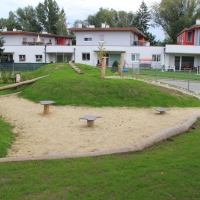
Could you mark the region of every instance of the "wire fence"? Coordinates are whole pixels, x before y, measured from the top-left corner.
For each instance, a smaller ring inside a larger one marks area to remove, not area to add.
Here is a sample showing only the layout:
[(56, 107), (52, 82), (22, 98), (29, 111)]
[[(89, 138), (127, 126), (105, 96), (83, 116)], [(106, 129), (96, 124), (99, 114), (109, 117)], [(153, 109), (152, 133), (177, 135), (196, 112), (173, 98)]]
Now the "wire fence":
[(0, 70), (1, 72), (4, 68), (4, 70), (13, 71), (13, 72), (16, 71), (32, 71), (36, 70), (41, 67), (45, 65), (45, 63), (0, 63)]

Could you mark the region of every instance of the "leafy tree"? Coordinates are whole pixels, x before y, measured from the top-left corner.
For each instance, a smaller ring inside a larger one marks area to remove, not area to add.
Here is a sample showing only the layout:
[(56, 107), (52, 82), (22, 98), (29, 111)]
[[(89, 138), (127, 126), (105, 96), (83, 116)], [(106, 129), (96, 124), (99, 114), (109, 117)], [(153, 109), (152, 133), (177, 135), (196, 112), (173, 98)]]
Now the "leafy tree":
[(89, 25), (87, 20), (76, 20), (73, 24), (74, 29), (75, 28), (78, 28), (78, 24), (82, 24), (83, 29), (84, 28), (88, 27), (88, 25)]
[(0, 27), (7, 27), (8, 32), (9, 31), (12, 31), (14, 27), (15, 28), (19, 30), (23, 29), (22, 28), (19, 22), (18, 21), (17, 17), (14, 12), (10, 11), (9, 14), (9, 15), (8, 19), (2, 18), (0, 20)]
[(59, 18), (57, 22), (57, 34), (60, 35), (66, 35), (64, 36), (68, 35), (67, 29), (66, 16), (64, 9), (62, 9), (59, 14)]
[(36, 8), (37, 16), (39, 21), (40, 21), (43, 28), (45, 30), (50, 33), (55, 34), (57, 34), (57, 23), (59, 19), (59, 16), (60, 10), (58, 6), (58, 5), (55, 0), (44, 0), (44, 3), (39, 3), (37, 7)]
[(89, 15), (87, 19), (88, 23), (92, 25), (95, 25), (95, 27), (101, 27), (101, 23), (107, 22), (105, 23), (107, 24), (111, 27), (116, 27), (117, 11), (116, 11), (113, 9), (103, 8), (101, 7), (97, 13), (93, 15)]
[(160, 25), (163, 29), (168, 39), (174, 43), (176, 43), (176, 38), (178, 33), (182, 31), (183, 29), (191, 26), (195, 24), (195, 20), (200, 17), (200, 5), (199, 0), (163, 0), (159, 3), (154, 3), (151, 10), (153, 19), (156, 25)]
[(124, 11), (118, 11), (117, 13), (116, 26), (119, 27), (131, 27), (133, 26), (134, 18), (135, 16), (133, 12), (128, 12), (128, 13)]
[(22, 9), (23, 8), (18, 8), (16, 12), (17, 14), (17, 19), (20, 23), (20, 24), (23, 29), (23, 30), (33, 32), (40, 32), (42, 31), (42, 27), (39, 21), (38, 20), (36, 11), (32, 6), (28, 6), (26, 7)]
[(152, 46), (156, 46), (157, 42), (155, 39), (156, 36), (149, 32), (146, 32), (145, 35), (146, 35), (145, 39), (149, 41), (151, 45)]

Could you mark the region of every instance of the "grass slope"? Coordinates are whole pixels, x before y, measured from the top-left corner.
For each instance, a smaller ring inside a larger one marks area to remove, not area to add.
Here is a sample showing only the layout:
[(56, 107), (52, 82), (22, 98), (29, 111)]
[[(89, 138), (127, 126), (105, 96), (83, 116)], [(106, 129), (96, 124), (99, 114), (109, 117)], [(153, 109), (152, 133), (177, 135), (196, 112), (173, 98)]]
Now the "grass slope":
[(200, 194), (199, 187), (200, 178), (199, 174), (200, 156), (199, 146), (200, 136), (199, 130), (200, 126), (199, 120), (188, 133), (170, 139), (160, 144), (140, 152), (129, 153), (86, 158), (82, 158), (42, 161), (3, 163), (0, 164), (0, 199), (8, 200), (13, 199), (66, 199), (75, 200), (80, 199), (84, 200), (103, 199), (120, 199), (137, 199), (144, 200), (151, 199), (158, 200), (179, 199), (183, 200), (194, 199), (199, 199)]
[(13, 134), (11, 129), (13, 128), (7, 123), (2, 120), (0, 116), (0, 158), (5, 157), (7, 153), (7, 149), (10, 148), (11, 144), (14, 139), (14, 134)]
[[(22, 76), (23, 80), (34, 78), (48, 74), (49, 76), (36, 82), (26, 86), (23, 86), (13, 90), (16, 92), (20, 90), (22, 91), (21, 96), (30, 100), (37, 102), (49, 99), (55, 101), (57, 105), (96, 106), (96, 107), (107, 106), (154, 107), (152, 106), (173, 107), (173, 106), (180, 107), (196, 107), (200, 106), (200, 101), (195, 98), (170, 89), (164, 88), (146, 83), (141, 81), (122, 79), (100, 79), (100, 69), (98, 68), (80, 64), (76, 64), (85, 74), (76, 74), (71, 67), (66, 63), (59, 64), (57, 63), (54, 64), (47, 65), (33, 72), (27, 73)], [(106, 75), (112, 75), (114, 74), (107, 70)]]

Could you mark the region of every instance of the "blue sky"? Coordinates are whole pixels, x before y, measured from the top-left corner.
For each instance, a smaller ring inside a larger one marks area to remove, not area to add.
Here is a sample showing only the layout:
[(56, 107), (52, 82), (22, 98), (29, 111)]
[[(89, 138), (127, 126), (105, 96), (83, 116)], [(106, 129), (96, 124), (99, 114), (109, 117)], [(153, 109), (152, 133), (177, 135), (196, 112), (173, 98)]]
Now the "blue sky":
[[(111, 8), (118, 11), (123, 10), (127, 12), (131, 11), (135, 12), (139, 7), (142, 1), (142, 0), (137, 1), (131, 0), (116, 1), (100, 0), (101, 1), (93, 0), (56, 0), (56, 1), (59, 6), (59, 7), (64, 9), (67, 17), (67, 20), (68, 26), (72, 25), (75, 20), (79, 19), (83, 20), (87, 18), (88, 15), (91, 15), (97, 13), (100, 7), (112, 9)], [(39, 2), (44, 2), (44, 0), (36, 0), (29, 2), (26, 0), (1, 0), (0, 3), (1, 12), (0, 13), (0, 18), (8, 18), (9, 11), (16, 11), (19, 7), (23, 8), (29, 5), (35, 7), (37, 6)], [(156, 35), (156, 40), (163, 40), (164, 38), (164, 34), (161, 28), (151, 28), (149, 31), (154, 35)], [(159, 2), (159, 0), (144, 0), (147, 6), (151, 6), (153, 2)]]

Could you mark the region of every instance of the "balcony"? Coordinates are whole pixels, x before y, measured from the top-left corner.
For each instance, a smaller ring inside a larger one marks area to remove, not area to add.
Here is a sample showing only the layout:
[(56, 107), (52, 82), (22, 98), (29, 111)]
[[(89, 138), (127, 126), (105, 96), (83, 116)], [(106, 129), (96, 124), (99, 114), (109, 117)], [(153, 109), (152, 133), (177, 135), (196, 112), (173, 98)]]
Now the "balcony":
[(150, 46), (150, 42), (148, 41), (139, 40), (137, 41), (133, 41), (133, 46)]
[[(25, 45), (43, 45), (46, 43), (42, 42), (29, 42), (23, 41), (22, 44)], [(50, 45), (53, 43), (51, 42), (47, 42), (46, 45)]]

